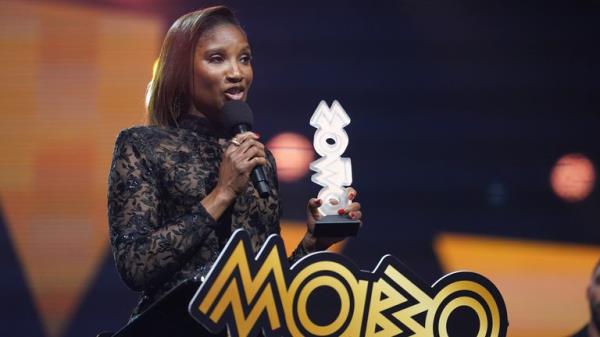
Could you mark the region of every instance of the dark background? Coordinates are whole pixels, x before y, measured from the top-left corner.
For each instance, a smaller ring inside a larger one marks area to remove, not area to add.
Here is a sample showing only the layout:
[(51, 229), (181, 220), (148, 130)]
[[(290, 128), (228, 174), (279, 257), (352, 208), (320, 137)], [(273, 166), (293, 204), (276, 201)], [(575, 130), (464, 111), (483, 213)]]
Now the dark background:
[[(349, 242), (343, 252), (364, 269), (372, 269), (384, 254), (390, 253), (399, 258), (430, 284), (443, 274), (432, 248), (432, 240), (438, 232), (456, 232), (596, 245), (600, 241), (598, 188), (585, 200), (571, 204), (555, 196), (548, 181), (555, 161), (566, 153), (583, 153), (597, 165), (600, 161), (600, 95), (599, 1), (504, 1), (500, 2), (403, 0), (399, 1), (151, 1), (69, 1), (130, 11), (144, 11), (163, 14), (166, 29), (175, 18), (188, 11), (214, 4), (225, 4), (234, 9), (248, 35), (253, 50), (255, 78), (249, 102), (255, 112), (257, 128), (266, 140), (283, 130), (301, 133), (312, 139), (314, 130), (307, 122), (320, 100), (339, 100), (353, 120), (347, 128), (351, 142), (345, 155), (352, 158), (354, 181), (364, 212), (364, 226), (359, 236)], [(115, 330), (125, 322), (138, 296), (127, 289), (117, 275), (109, 253), (65, 336), (91, 336), (100, 329)], [(319, 191), (307, 175), (301, 182), (281, 184), (286, 218), (302, 220), (306, 200)], [(23, 300), (16, 308), (31, 336), (42, 334), (30, 300)], [(1, 254), (7, 266), (16, 261), (10, 250)], [(20, 289), (24, 298), (30, 298), (25, 289)], [(0, 240), (8, 241), (5, 232)]]

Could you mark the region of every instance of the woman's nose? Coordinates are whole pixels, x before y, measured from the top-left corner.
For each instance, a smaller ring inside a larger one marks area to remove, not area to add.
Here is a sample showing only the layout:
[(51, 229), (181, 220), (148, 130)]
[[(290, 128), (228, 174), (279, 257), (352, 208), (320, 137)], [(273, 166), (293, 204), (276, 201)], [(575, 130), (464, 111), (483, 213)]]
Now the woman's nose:
[(230, 82), (235, 83), (239, 82), (243, 80), (243, 74), (239, 65), (237, 62), (231, 62), (228, 70), (226, 74), (226, 80)]

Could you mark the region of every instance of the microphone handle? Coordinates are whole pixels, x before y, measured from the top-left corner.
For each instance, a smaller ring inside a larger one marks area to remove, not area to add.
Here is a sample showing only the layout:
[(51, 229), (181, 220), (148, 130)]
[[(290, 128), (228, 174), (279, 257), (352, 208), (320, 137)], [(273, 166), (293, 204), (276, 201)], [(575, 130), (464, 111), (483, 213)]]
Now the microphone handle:
[[(270, 193), (270, 188), (267, 180), (265, 171), (263, 165), (258, 166), (254, 167), (250, 174), (250, 177), (255, 188), (258, 192), (261, 198), (265, 198), (269, 197)], [(240, 124), (235, 127), (237, 133), (241, 133), (251, 131), (249, 127), (245, 124)]]

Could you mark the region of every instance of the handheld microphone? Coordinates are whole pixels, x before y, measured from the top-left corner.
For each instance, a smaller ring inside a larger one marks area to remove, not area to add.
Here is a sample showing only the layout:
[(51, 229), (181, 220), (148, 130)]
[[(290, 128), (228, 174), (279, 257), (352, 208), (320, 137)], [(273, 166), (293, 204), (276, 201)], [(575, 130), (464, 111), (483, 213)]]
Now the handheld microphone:
[[(251, 110), (247, 103), (239, 100), (232, 100), (224, 103), (221, 119), (223, 125), (228, 136), (232, 137), (238, 134), (252, 130), (253, 122), (253, 115)], [(267, 198), (270, 194), (270, 188), (268, 184), (265, 171), (263, 166), (256, 166), (251, 172), (250, 177), (254, 186), (262, 198)]]

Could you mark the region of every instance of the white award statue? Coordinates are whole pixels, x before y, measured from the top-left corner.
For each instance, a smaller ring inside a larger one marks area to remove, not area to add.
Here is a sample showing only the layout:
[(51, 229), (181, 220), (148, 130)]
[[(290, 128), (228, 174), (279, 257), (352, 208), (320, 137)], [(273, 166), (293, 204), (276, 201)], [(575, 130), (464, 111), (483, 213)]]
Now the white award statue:
[(347, 207), (351, 202), (345, 187), (352, 185), (352, 171), (350, 158), (341, 158), (348, 145), (349, 139), (344, 127), (350, 123), (349, 117), (338, 101), (334, 101), (330, 108), (325, 101), (321, 101), (310, 119), (310, 125), (316, 128), (313, 142), (315, 150), (321, 157), (310, 164), (311, 170), (315, 171), (311, 178), (313, 182), (323, 187), (318, 194), (318, 198), (322, 200), (322, 205), (319, 209), (322, 218), (317, 221), (314, 232), (314, 236), (355, 236), (360, 226), (360, 221), (351, 219), (348, 215), (338, 215), (338, 209)]

